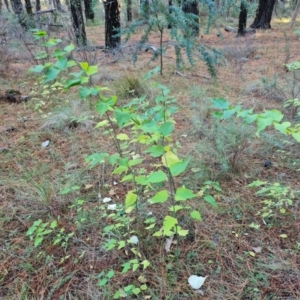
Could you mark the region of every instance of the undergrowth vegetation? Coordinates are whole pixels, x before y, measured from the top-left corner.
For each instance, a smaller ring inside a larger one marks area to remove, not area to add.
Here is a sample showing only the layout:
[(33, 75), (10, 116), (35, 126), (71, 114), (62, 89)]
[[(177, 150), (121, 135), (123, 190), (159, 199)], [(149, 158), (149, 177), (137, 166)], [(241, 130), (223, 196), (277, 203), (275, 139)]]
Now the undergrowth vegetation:
[[(18, 115), (17, 123), (24, 133), (13, 129), (3, 132), (1, 141), (8, 145), (0, 149), (1, 160), (0, 193), (0, 237), (2, 241), (0, 259), (0, 298), (9, 299), (198, 299), (203, 296), (212, 299), (298, 299), (300, 288), (299, 260), (300, 256), (299, 223), (299, 179), (300, 161), (298, 155), (300, 147), (299, 100), (296, 80), (300, 66), (298, 62), (286, 65), (294, 82), (289, 99), (281, 106), (282, 110), (253, 108), (214, 95), (219, 92), (216, 80), (211, 84), (213, 91), (180, 86), (180, 79), (170, 89), (161, 76), (163, 64), (140, 76), (130, 74), (120, 77), (108, 87), (94, 82), (99, 69), (89, 61), (78, 59), (73, 44), (64, 45), (61, 39), (48, 38), (46, 31), (34, 31), (40, 49), (27, 76), (37, 82), (31, 85), (31, 100), (21, 105), (23, 110)], [(278, 83), (265, 79), (260, 87), (262, 91), (274, 90)], [(232, 55), (233, 65), (236, 55), (250, 51), (249, 57), (253, 56), (256, 48), (248, 45)], [(151, 20), (160, 29), (168, 26), (167, 20)], [(168, 45), (161, 44), (156, 54), (162, 58)], [(182, 95), (189, 95), (188, 105), (182, 102)], [(9, 144), (9, 133), (13, 135), (15, 144)], [(216, 69), (212, 63), (210, 73), (215, 76)], [(186, 120), (189, 124), (188, 131), (183, 125)], [(232, 49), (224, 54), (231, 58)]]

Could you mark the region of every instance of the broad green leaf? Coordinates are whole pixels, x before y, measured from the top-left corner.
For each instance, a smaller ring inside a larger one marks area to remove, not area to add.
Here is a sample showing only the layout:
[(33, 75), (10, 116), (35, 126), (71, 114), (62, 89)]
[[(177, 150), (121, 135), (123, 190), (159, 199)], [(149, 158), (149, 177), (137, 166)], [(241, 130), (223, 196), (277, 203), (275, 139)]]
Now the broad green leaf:
[(143, 162), (143, 159), (132, 159), (134, 160), (129, 160), (128, 163), (129, 166), (132, 167), (137, 165)]
[(137, 184), (144, 185), (149, 185), (149, 183), (147, 177), (143, 175), (139, 175), (135, 177), (135, 180)]
[(180, 201), (195, 198), (193, 197), (198, 197), (198, 195), (193, 193), (193, 191), (191, 191), (191, 190), (184, 187), (183, 187), (176, 189), (175, 199), (176, 201)]
[(111, 278), (114, 276), (114, 272), (115, 271), (111, 270), (107, 273), (106, 277), (110, 279)]
[(177, 176), (184, 172), (186, 169), (188, 165), (189, 161), (189, 158), (188, 160), (182, 161), (180, 161), (174, 164), (169, 167), (170, 169), (170, 173), (171, 171), (172, 176)]
[(57, 226), (57, 221), (55, 220), (50, 223), (50, 228), (55, 229)]
[(58, 55), (57, 60), (54, 66), (55, 66), (59, 69), (61, 70), (65, 70), (67, 66), (67, 61), (68, 61), (66, 57), (64, 56), (59, 56)]
[(158, 73), (160, 71), (160, 67), (158, 66), (151, 70), (147, 73), (146, 74), (143, 79), (145, 81), (149, 80), (153, 75)]
[(171, 151), (167, 151), (162, 157), (162, 162), (165, 167), (169, 168), (176, 163), (180, 162), (179, 158)]
[(177, 234), (180, 236), (186, 236), (187, 235), (189, 231), (188, 230), (178, 229), (177, 230)]
[(121, 249), (125, 247), (125, 241), (120, 241), (118, 242), (119, 246), (118, 249)]
[(175, 218), (171, 216), (167, 216), (169, 215), (165, 216), (163, 223), (164, 232), (167, 232), (174, 228), (174, 227), (178, 222), (179, 221)]
[(175, 205), (170, 207), (169, 208), (168, 210), (172, 212), (176, 212), (186, 207), (179, 205)]
[(248, 187), (259, 187), (259, 186), (267, 184), (267, 181), (263, 181), (258, 180), (254, 181), (252, 183), (248, 184)]
[(85, 70), (87, 75), (90, 76), (97, 73), (98, 71), (98, 67), (96, 66), (89, 66), (87, 70)]
[(55, 46), (59, 43), (63, 41), (60, 39), (56, 39), (52, 38), (42, 44), (45, 46), (50, 47), (51, 47)]
[(96, 105), (96, 110), (101, 116), (109, 110), (111, 110), (111, 107), (110, 103), (109, 103), (102, 101), (98, 101)]
[(100, 122), (94, 127), (96, 128), (103, 127), (107, 125), (109, 123), (108, 120), (104, 120)]
[(53, 66), (49, 68), (48, 68), (45, 73), (46, 77), (44, 83), (46, 83), (53, 80), (57, 78), (57, 77), (60, 73), (60, 70)]
[(168, 192), (167, 190), (163, 190), (158, 192), (149, 200), (151, 203), (162, 203), (166, 201), (167, 201), (168, 197)]
[(67, 46), (64, 48), (64, 51), (69, 52), (73, 51), (75, 47), (74, 44), (71, 44)]
[(40, 245), (42, 242), (43, 241), (43, 237), (36, 237), (34, 242), (34, 246), (36, 246), (36, 247)]
[(288, 129), (291, 125), (291, 123), (289, 122), (285, 122), (281, 123), (274, 123), (274, 128), (282, 133), (286, 135), (288, 131)]
[(135, 296), (136, 295), (140, 294), (141, 291), (139, 287), (138, 289), (137, 287), (133, 289), (132, 288), (132, 292)]
[(133, 180), (133, 175), (131, 174), (127, 174), (129, 175), (125, 175), (121, 180), (121, 182), (124, 182), (130, 180), (130, 181)]
[(129, 140), (129, 138), (127, 134), (121, 134), (123, 133), (117, 135), (117, 139), (122, 140)]
[(121, 174), (127, 171), (128, 171), (128, 167), (124, 166), (120, 166), (115, 169), (114, 170), (112, 173), (113, 174)]
[(132, 270), (133, 272), (137, 270), (139, 266), (139, 264), (137, 263), (132, 265)]
[(161, 182), (166, 181), (167, 177), (165, 173), (161, 170), (153, 172), (149, 175), (148, 180), (148, 182), (153, 183), (157, 183)]
[(120, 157), (119, 153), (115, 153), (115, 154), (109, 156), (108, 160), (110, 164), (114, 165), (119, 159)]
[(102, 280), (99, 280), (101, 281), (97, 284), (101, 287), (106, 285), (108, 281), (107, 278), (103, 278)]
[(44, 70), (45, 67), (42, 65), (36, 65), (32, 67), (28, 70), (31, 72), (40, 73)]
[(80, 64), (81, 68), (85, 71), (87, 71), (89, 66), (88, 62), (81, 62)]
[(123, 110), (119, 109), (115, 109), (115, 112), (114, 110), (115, 117), (117, 121), (118, 126), (121, 128), (122, 128), (124, 124), (129, 122), (131, 118), (131, 113), (128, 111)]
[[(140, 289), (144, 291), (148, 289), (146, 288), (148, 288), (146, 284), (144, 284), (140, 286)], [(150, 299), (150, 298), (149, 297), (149, 299)]]
[(164, 137), (168, 136), (173, 132), (175, 127), (173, 123), (171, 122), (167, 122), (163, 123), (160, 127), (159, 130)]
[(87, 98), (90, 94), (91, 96), (91, 88), (87, 87), (80, 87), (79, 92), (80, 97), (83, 99)]
[(63, 56), (67, 53), (66, 52), (60, 49), (57, 49), (52, 53), (51, 57), (54, 57)]
[(212, 100), (214, 108), (220, 109), (224, 110), (222, 109), (229, 109), (230, 105), (230, 103), (226, 100), (222, 98), (215, 98)]
[(137, 196), (133, 191), (129, 191), (126, 196), (125, 203), (125, 207), (127, 208), (134, 205), (135, 204), (137, 200)]
[(159, 157), (164, 154), (164, 147), (160, 145), (155, 145), (150, 147), (144, 152), (146, 153), (150, 153), (150, 156), (155, 157)]
[(204, 195), (204, 200), (211, 205), (215, 207), (217, 207), (217, 205), (216, 201), (214, 197), (210, 195), (206, 195), (205, 197)]
[(296, 141), (300, 143), (300, 132), (296, 132), (291, 134)]
[(81, 82), (80, 78), (74, 78), (76, 79), (71, 79), (67, 80), (64, 86), (64, 88), (69, 89), (71, 87), (76, 86), (81, 84)]
[(73, 60), (68, 60), (67, 64), (67, 68), (69, 68), (77, 65), (77, 63)]
[(190, 215), (193, 219), (197, 220), (202, 221), (202, 219), (201, 214), (197, 211), (195, 210), (191, 212)]

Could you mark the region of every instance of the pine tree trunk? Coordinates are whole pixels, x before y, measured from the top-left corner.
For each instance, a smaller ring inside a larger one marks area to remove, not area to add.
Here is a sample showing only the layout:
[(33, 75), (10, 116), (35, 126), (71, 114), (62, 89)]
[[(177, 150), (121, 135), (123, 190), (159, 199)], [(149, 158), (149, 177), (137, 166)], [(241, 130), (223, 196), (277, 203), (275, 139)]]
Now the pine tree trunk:
[(25, 0), (25, 7), (27, 14), (31, 16), (33, 15), (32, 6), (30, 0)]
[(127, 14), (127, 21), (130, 22), (132, 21), (132, 0), (127, 0), (127, 8), (126, 6)]
[[(172, 4), (173, 6), (172, 0), (168, 0), (169, 12), (170, 16), (172, 12)], [(171, 29), (172, 28), (172, 24), (170, 22), (168, 25), (168, 29)]]
[(62, 5), (60, 0), (55, 0), (56, 7), (58, 11), (63, 12), (65, 11), (62, 9)]
[(85, 26), (83, 16), (82, 8), (80, 0), (71, 0), (70, 2), (70, 6), (72, 21), (72, 23), (75, 35), (76, 41), (77, 46), (86, 46), (87, 44), (87, 39), (85, 30)]
[(259, 29), (257, 28), (265, 29), (269, 29), (271, 28), (271, 24), (272, 15), (274, 8), (274, 7), (276, 0), (259, 0), (258, 10), (257, 8), (255, 19), (253, 23), (250, 27), (252, 28)]
[(40, 11), (41, 9), (41, 5), (40, 0), (36, 0), (36, 5), (35, 3), (36, 7), (36, 11)]
[(111, 49), (115, 48), (119, 46), (121, 41), (120, 34), (120, 29), (121, 25), (120, 20), (120, 5), (118, 0), (108, 0), (104, 2), (105, 12), (105, 44), (106, 48)]
[(27, 28), (26, 22), (23, 13), (23, 6), (21, 0), (11, 0), (11, 5), (14, 12), (18, 17), (20, 25), (24, 28)]
[(6, 7), (9, 12), (11, 12), (9, 6), (8, 0), (4, 0)]
[(292, 29), (294, 28), (297, 17), (300, 11), (300, 0), (298, 0), (293, 14), (290, 24), (290, 28)]
[(182, 9), (184, 13), (187, 13), (195, 15), (194, 21), (195, 23), (192, 28), (193, 32), (193, 35), (199, 36), (199, 12), (198, 1), (196, 0), (183, 0), (182, 5)]
[(92, 5), (92, 0), (84, 0), (85, 14), (86, 20), (92, 20), (93, 22), (94, 18), (94, 13)]
[(247, 18), (247, 7), (245, 1), (246, 0), (241, 0), (241, 2), (239, 18), (238, 32), (237, 36), (244, 36), (246, 32)]

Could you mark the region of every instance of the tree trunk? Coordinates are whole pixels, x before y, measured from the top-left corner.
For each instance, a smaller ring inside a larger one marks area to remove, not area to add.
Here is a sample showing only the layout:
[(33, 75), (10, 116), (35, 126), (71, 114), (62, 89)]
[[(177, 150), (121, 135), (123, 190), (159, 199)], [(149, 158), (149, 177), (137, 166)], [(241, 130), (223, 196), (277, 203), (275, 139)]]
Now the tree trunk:
[(21, 0), (11, 0), (11, 5), (14, 12), (18, 17), (20, 25), (25, 28), (27, 28), (27, 26), (23, 13), (23, 6)]
[(271, 27), (270, 23), (271, 23), (272, 14), (274, 9), (274, 7), (276, 0), (259, 0), (258, 10), (257, 8), (255, 19), (253, 23), (253, 24), (249, 27), (259, 29), (257, 28), (266, 29), (270, 29)]
[(111, 49), (115, 48), (119, 46), (121, 41), (120, 34), (120, 29), (121, 25), (120, 20), (120, 5), (118, 0), (107, 0), (104, 2), (105, 12), (105, 44), (106, 48)]
[(4, 0), (6, 7), (9, 12), (11, 12), (9, 6), (8, 0)]
[(41, 9), (41, 5), (40, 0), (36, 0), (36, 11), (40, 11)]
[(25, 0), (25, 7), (27, 14), (31, 16), (33, 15), (32, 6), (30, 0)]
[(54, 1), (56, 6), (56, 7), (58, 11), (63, 12), (65, 11), (62, 9), (62, 5), (60, 0), (56, 0)]
[(72, 23), (75, 35), (76, 41), (77, 46), (86, 46), (87, 44), (87, 39), (85, 30), (85, 26), (83, 16), (81, 2), (80, 0), (71, 0), (70, 2), (70, 6), (72, 21)]
[(92, 0), (84, 0), (85, 14), (86, 20), (90, 20), (94, 21), (94, 13), (92, 4)]
[[(169, 12), (170, 16), (172, 12), (172, 4), (173, 6), (172, 0), (168, 0)], [(168, 29), (171, 29), (173, 24), (169, 23), (168, 25)]]
[(241, 2), (239, 18), (238, 32), (237, 36), (244, 36), (246, 32), (247, 18), (247, 4), (246, 6), (245, 0), (241, 0)]
[(130, 22), (132, 21), (132, 0), (127, 0), (127, 8), (126, 6), (127, 14), (127, 21)]
[(290, 28), (293, 29), (298, 15), (300, 11), (300, 0), (298, 0), (293, 14), (290, 24)]
[(193, 34), (194, 35), (198, 36), (199, 34), (199, 12), (198, 1), (196, 0), (183, 0), (182, 5), (182, 9), (184, 13), (188, 14), (192, 14), (194, 15), (192, 28)]
[(149, 19), (150, 7), (149, 0), (140, 0), (140, 7), (141, 15), (147, 20)]

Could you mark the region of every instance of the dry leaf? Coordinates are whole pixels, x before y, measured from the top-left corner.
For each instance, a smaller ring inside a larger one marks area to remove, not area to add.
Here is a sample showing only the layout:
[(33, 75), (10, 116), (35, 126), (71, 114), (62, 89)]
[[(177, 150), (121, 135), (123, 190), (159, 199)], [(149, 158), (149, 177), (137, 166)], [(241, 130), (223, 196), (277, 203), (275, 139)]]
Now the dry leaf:
[(256, 253), (261, 253), (262, 249), (262, 247), (251, 247), (252, 250)]
[(173, 235), (171, 235), (169, 239), (168, 237), (166, 240), (166, 244), (165, 249), (167, 253), (170, 251), (170, 248), (172, 244), (173, 240)]

